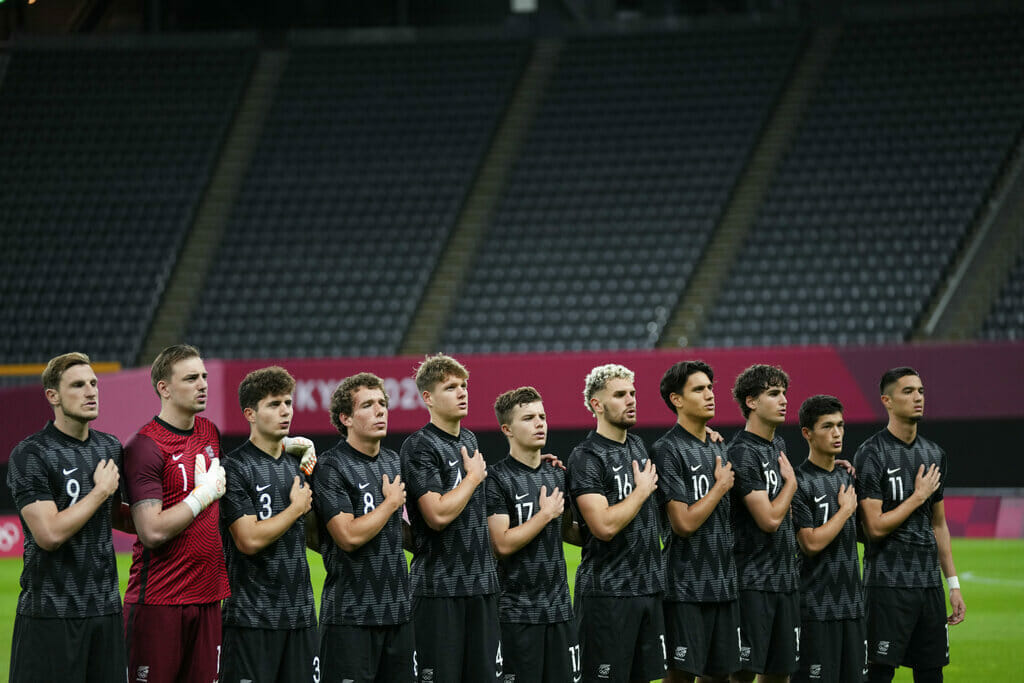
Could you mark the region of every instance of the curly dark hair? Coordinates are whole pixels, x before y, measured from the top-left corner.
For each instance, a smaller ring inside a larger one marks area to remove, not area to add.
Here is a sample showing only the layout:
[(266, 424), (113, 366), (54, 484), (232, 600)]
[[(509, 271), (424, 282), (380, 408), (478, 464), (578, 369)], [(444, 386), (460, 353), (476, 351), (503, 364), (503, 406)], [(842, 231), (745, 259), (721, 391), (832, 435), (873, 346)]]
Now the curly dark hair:
[(733, 389), (733, 396), (741, 408), (744, 419), (749, 418), (751, 410), (745, 402), (748, 397), (756, 397), (771, 387), (778, 386), (788, 390), (789, 382), (789, 377), (782, 369), (776, 366), (761, 364), (756, 364), (747, 368), (737, 376)]

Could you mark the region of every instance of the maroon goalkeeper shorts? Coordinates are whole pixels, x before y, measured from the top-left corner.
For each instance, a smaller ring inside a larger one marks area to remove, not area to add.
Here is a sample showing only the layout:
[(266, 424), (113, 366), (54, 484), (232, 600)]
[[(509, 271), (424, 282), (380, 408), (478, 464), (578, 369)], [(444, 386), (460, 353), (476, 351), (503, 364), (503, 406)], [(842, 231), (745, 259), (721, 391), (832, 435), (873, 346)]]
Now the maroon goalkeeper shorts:
[(126, 604), (124, 613), (125, 627), (125, 641), (128, 653), (128, 683), (173, 683), (180, 680), (209, 683), (218, 679), (221, 642), (221, 606), (219, 602), (184, 606), (164, 605)]

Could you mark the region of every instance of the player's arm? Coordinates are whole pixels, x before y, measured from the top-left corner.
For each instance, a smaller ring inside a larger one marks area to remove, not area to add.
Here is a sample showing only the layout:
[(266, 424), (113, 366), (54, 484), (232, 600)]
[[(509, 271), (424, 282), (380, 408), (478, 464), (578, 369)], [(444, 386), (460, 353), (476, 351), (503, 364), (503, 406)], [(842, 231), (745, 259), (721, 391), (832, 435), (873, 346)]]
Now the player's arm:
[(304, 522), (305, 528), (305, 537), (306, 547), (319, 553), (320, 551), (320, 539), (318, 518), (315, 509), (311, 509), (305, 516)]
[(818, 527), (808, 526), (801, 526), (797, 530), (797, 542), (804, 555), (812, 557), (818, 554), (823, 550), (839, 535), (848, 519), (853, 515), (857, 508), (856, 494), (853, 485), (844, 485), (839, 488), (838, 500), (840, 505), (839, 510)]
[(932, 464), (926, 472), (923, 464), (919, 468), (915, 480), (914, 492), (895, 508), (883, 513), (882, 506), (883, 502), (880, 498), (865, 497), (860, 500), (860, 510), (863, 527), (869, 539), (877, 541), (883, 539), (903, 524), (914, 511), (926, 502), (939, 487), (941, 473), (936, 465)]
[[(944, 509), (944, 501), (940, 500), (934, 503), (932, 509), (932, 527), (936, 542), (940, 564), (943, 574), (946, 578), (957, 577), (952, 552), (950, 535)], [(965, 605), (957, 578), (956, 585), (949, 589), (949, 601), (953, 611), (947, 620), (949, 625), (961, 624), (965, 617)]]
[(571, 506), (566, 506), (562, 514), (561, 529), (561, 536), (563, 541), (576, 546), (582, 546), (583, 542), (582, 535), (579, 528), (579, 525), (575, 519)]
[(377, 536), (386, 525), (392, 516), (402, 509), (406, 499), (405, 485), (400, 475), (396, 475), (393, 482), (385, 473), (382, 479), (384, 500), (374, 509), (358, 517), (351, 513), (340, 510), (327, 524), (327, 529), (335, 543), (345, 552), (353, 552)]
[(560, 516), (564, 509), (564, 495), (556, 486), (549, 495), (546, 486), (541, 487), (537, 514), (532, 515), (529, 520), (515, 527), (510, 527), (510, 516), (506, 514), (493, 514), (488, 517), (488, 524), (492, 548), (497, 557), (507, 557), (517, 552), (529, 543), (545, 528), (547, 524)]
[(601, 541), (609, 541), (631, 522), (639, 512), (646, 500), (653, 494), (657, 487), (658, 476), (653, 460), (650, 458), (642, 471), (637, 461), (633, 461), (634, 488), (632, 492), (616, 504), (611, 506), (603, 493), (585, 493), (576, 497), (576, 504), (591, 533)]
[(461, 452), (466, 475), (455, 488), (443, 494), (433, 491), (426, 492), (417, 499), (417, 505), (428, 526), (435, 531), (441, 532), (458, 517), (469, 503), (477, 487), (483, 483), (487, 475), (485, 460), (478, 450), (470, 457), (466, 448), (462, 447)]
[(131, 508), (128, 504), (123, 502), (120, 490), (114, 493), (111, 510), (111, 525), (116, 530), (131, 534), (137, 534), (132, 518)]
[(759, 529), (766, 533), (775, 533), (789, 513), (792, 500), (797, 489), (797, 482), (794, 471), (785, 454), (780, 453), (779, 458), (780, 473), (784, 482), (781, 490), (774, 500), (769, 499), (767, 490), (761, 489), (752, 491), (743, 497), (743, 501)]
[(112, 459), (100, 461), (93, 475), (93, 487), (91, 491), (76, 502), (63, 510), (58, 511), (56, 504), (53, 500), (38, 500), (22, 507), (20, 512), (38, 546), (49, 553), (58, 550), (64, 543), (81, 530), (106, 501), (117, 489), (119, 477), (117, 465)]
[(301, 518), (311, 509), (312, 494), (310, 487), (302, 482), (299, 476), (295, 475), (289, 495), (289, 505), (279, 513), (259, 521), (256, 515), (245, 515), (232, 522), (229, 529), (237, 549), (247, 555), (252, 555), (261, 551), (280, 538)]
[(711, 515), (718, 504), (733, 486), (735, 476), (730, 462), (723, 465), (721, 456), (716, 456), (715, 483), (705, 496), (691, 504), (678, 500), (668, 500), (666, 507), (667, 515), (673, 532), (682, 537), (689, 537), (699, 529)]

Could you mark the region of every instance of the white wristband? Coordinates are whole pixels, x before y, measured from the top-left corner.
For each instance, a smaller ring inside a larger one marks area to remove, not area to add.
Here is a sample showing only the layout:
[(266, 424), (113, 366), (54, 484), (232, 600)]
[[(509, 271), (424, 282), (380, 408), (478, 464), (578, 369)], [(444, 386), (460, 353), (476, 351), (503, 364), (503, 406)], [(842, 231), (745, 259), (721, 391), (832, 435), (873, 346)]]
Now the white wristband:
[(204, 508), (194, 493), (190, 493), (184, 500), (186, 504), (191, 510), (193, 514), (193, 518), (197, 517)]
[(947, 577), (947, 581), (948, 589), (951, 591), (955, 589), (960, 589), (960, 585), (959, 581), (958, 576)]

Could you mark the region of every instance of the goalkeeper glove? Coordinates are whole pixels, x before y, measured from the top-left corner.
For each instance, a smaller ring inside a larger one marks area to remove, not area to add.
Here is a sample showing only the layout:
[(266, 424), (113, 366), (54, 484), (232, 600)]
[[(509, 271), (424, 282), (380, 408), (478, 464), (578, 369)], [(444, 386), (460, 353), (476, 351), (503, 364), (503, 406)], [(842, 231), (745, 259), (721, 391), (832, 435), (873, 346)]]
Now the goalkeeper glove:
[(194, 518), (215, 501), (223, 496), (226, 490), (226, 478), (224, 469), (220, 464), (219, 458), (213, 458), (208, 470), (204, 455), (198, 454), (196, 460), (194, 474), (195, 487), (185, 499), (185, 503), (189, 506), (193, 513)]
[(307, 476), (311, 475), (316, 464), (317, 460), (314, 443), (310, 439), (299, 436), (297, 437), (285, 437), (282, 442), (284, 450), (290, 454), (300, 457), (300, 468)]

